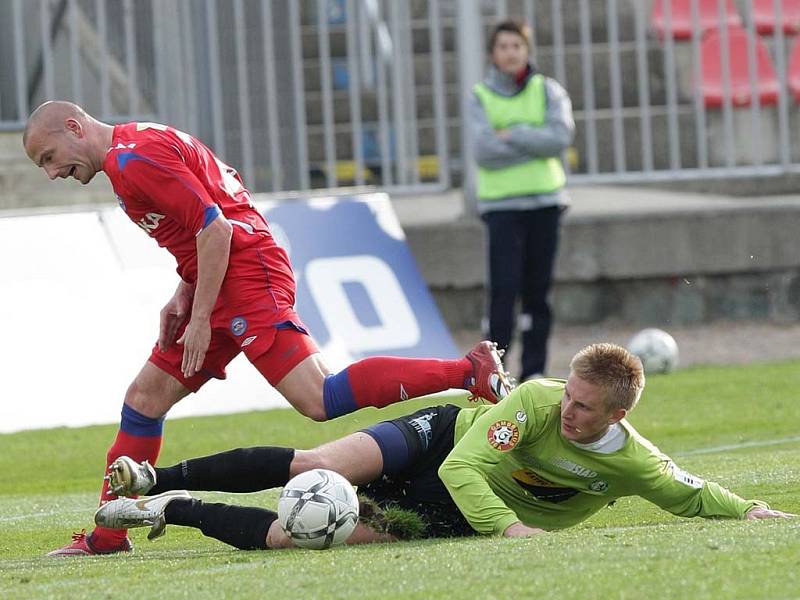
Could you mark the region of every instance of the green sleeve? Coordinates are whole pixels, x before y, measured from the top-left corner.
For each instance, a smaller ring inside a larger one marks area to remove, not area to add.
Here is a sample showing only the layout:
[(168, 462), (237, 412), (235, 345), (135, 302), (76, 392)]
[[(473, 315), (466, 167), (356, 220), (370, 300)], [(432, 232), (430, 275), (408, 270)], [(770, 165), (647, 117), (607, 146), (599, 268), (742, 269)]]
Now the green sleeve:
[(744, 518), (748, 511), (755, 506), (767, 506), (763, 502), (755, 500), (746, 500), (742, 498), (716, 483), (703, 480), (685, 472), (664, 456), (657, 468), (657, 472), (644, 492), (640, 493), (641, 496), (673, 514), (684, 517), (695, 517), (714, 518), (712, 517)]
[(525, 399), (532, 392), (519, 387), (502, 401), (476, 419), (445, 460), (438, 471), (439, 475), (459, 509), (473, 528), (481, 534), (502, 534), (508, 526), (520, 520), (517, 516), (494, 492), (487, 481), (487, 474), (508, 452), (525, 444), (526, 440), (534, 439), (538, 428), (533, 410)]

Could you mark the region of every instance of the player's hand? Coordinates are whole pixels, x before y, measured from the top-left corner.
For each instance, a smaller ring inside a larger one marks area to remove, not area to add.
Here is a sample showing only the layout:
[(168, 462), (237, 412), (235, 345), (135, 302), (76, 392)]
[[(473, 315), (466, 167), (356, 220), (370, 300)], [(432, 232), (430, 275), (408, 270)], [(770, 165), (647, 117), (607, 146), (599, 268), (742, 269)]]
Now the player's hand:
[(779, 511), (766, 508), (759, 506), (757, 506), (752, 508), (747, 512), (746, 517), (747, 520), (754, 520), (774, 518), (792, 518), (797, 516), (796, 514)]
[(177, 343), (184, 346), (182, 365), (181, 369), (185, 378), (189, 378), (199, 372), (202, 367), (211, 338), (211, 328), (208, 320), (191, 318), (183, 334)]
[(160, 313), (160, 323), (158, 343), (160, 351), (164, 352), (174, 342), (176, 334), (179, 328), (185, 321), (190, 311), (192, 302), (191, 296), (180, 292), (180, 289), (162, 309)]
[(503, 534), (504, 537), (528, 537), (540, 534), (546, 531), (542, 529), (529, 527), (520, 522), (515, 522), (506, 529)]

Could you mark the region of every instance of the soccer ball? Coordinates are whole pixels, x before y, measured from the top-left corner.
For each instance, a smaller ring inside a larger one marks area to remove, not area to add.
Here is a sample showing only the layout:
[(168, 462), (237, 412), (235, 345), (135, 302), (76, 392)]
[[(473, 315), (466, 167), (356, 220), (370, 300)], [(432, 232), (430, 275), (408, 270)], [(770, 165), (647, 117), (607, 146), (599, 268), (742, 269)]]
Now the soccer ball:
[(668, 333), (658, 328), (647, 328), (634, 335), (628, 343), (628, 350), (640, 358), (646, 373), (667, 373), (674, 369), (678, 362), (678, 348), (674, 338)]
[(359, 504), (354, 487), (340, 474), (326, 469), (315, 469), (296, 476), (287, 483), (280, 496), (278, 504), (278, 515), (279, 523), (296, 545), (307, 549), (324, 549), (344, 543), (356, 527), (359, 515)]

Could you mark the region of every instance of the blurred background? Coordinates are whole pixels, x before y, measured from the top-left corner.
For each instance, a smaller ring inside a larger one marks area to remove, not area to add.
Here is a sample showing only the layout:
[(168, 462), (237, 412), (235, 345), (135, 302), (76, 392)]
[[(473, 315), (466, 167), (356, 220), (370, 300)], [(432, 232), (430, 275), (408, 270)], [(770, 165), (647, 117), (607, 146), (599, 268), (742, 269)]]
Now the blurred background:
[[(800, 194), (800, 0), (4, 0), (0, 2), (0, 217), (81, 210), (93, 204), (116, 204), (104, 177), (84, 188), (75, 182), (49, 182), (22, 153), (21, 134), (27, 114), (45, 99), (70, 99), (105, 121), (153, 120), (194, 133), (241, 173), (246, 184), (263, 200), (376, 191), (387, 192), (423, 276), (458, 344), (466, 349), (479, 337), (486, 281), (483, 227), (475, 214), (474, 165), (463, 117), (473, 86), (486, 71), (486, 34), (505, 16), (521, 17), (533, 26), (532, 59), (540, 70), (566, 87), (575, 109), (576, 139), (563, 157), (573, 204), (564, 221), (552, 295), (556, 327), (551, 342), (553, 373), (564, 374), (567, 359), (582, 343), (604, 339), (621, 342), (645, 325), (663, 327), (678, 339), (682, 364), (763, 360), (800, 355)], [(6, 241), (0, 274), (7, 278), (15, 246)]]

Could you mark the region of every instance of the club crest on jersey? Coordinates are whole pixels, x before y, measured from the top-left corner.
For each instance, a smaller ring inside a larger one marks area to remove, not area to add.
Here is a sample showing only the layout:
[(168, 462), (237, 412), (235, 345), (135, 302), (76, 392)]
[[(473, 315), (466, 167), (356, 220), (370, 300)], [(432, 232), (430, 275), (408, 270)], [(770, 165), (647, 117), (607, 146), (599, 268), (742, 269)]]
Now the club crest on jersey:
[(505, 420), (501, 420), (492, 424), (488, 430), (487, 437), (489, 444), (494, 448), (501, 451), (508, 451), (515, 447), (520, 437), (519, 429), (513, 422)]
[(232, 332), (235, 336), (240, 336), (244, 334), (247, 329), (247, 322), (244, 318), (240, 317), (236, 317), (232, 319), (230, 327)]

